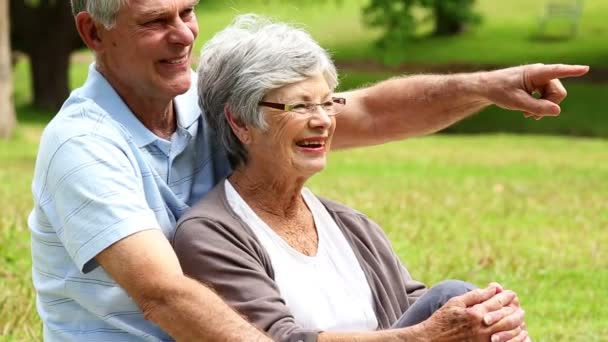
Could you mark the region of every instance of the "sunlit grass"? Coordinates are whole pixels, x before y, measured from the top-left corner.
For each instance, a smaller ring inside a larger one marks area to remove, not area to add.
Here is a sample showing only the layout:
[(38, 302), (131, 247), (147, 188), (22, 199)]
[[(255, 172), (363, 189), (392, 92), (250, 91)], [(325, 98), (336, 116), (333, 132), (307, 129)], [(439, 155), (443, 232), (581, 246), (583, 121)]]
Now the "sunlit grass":
[[(332, 154), (328, 170), (314, 178), (310, 184), (317, 193), (342, 201), (368, 214), (385, 228), (395, 248), (415, 277), (430, 284), (445, 278), (467, 279), (480, 285), (495, 280), (518, 292), (527, 312), (527, 322), (535, 341), (608, 341), (608, 303), (605, 297), (608, 292), (608, 141), (600, 139), (505, 135), (461, 136), (444, 135), (359, 150), (351, 150)], [(569, 40), (541, 41), (533, 39), (543, 2), (478, 0), (478, 6), (485, 21), (465, 35), (451, 39), (420, 40), (388, 52), (375, 49), (373, 43), (379, 31), (368, 30), (361, 24), (360, 9), (365, 0), (322, 1), (312, 4), (302, 2), (220, 0), (199, 8), (200, 35), (195, 54), (206, 40), (226, 25), (237, 13), (256, 12), (304, 26), (341, 61), (368, 59), (387, 62), (516, 64), (535, 61), (604, 64), (608, 57), (608, 27), (604, 23), (608, 1), (586, 0), (579, 37)], [(29, 71), (26, 62), (20, 62), (15, 69), (15, 97), (20, 123), (14, 139), (0, 142), (0, 259), (0, 341), (32, 341), (41, 339), (41, 326), (35, 310), (35, 298), (31, 285), (29, 239), (26, 220), (32, 205), (30, 186), (40, 131), (52, 114), (39, 112), (27, 105), (31, 99)], [(492, 108), (450, 130), (461, 132), (513, 131), (537, 134), (571, 133), (608, 137), (608, 127), (602, 99), (608, 94), (608, 85), (568, 84), (569, 95), (559, 119), (523, 120), (517, 115)], [(342, 88), (347, 89), (393, 76), (390, 72), (373, 73), (342, 69)], [(72, 88), (83, 83), (91, 58), (90, 54), (80, 53), (74, 56), (70, 74)]]
[[(328, 170), (311, 179), (310, 185), (317, 193), (343, 202), (369, 215), (385, 228), (396, 250), (416, 278), (430, 284), (445, 278), (466, 279), (480, 285), (496, 280), (518, 292), (527, 312), (528, 325), (535, 341), (604, 341), (607, 335), (608, 307), (604, 298), (608, 290), (608, 200), (608, 140), (506, 135), (489, 136), (438, 136), (412, 140), (370, 148), (332, 153)], [(30, 185), (40, 125), (28, 124), (22, 126), (13, 142), (0, 142), (0, 183), (0, 205), (4, 209), (0, 218), (0, 318), (0, 341), (27, 341), (40, 339), (40, 324), (35, 311), (34, 296), (31, 286), (29, 240), (26, 219), (31, 207)]]
[(345, 151), (332, 155), (328, 169), (312, 181), (315, 192), (344, 202), (366, 213), (385, 228), (399, 254), (414, 276), (430, 284), (446, 278), (466, 279), (480, 285), (496, 280), (518, 292), (525, 306), (529, 326), (535, 341), (604, 341), (608, 333), (608, 307), (604, 297), (608, 290), (608, 254), (608, 163), (608, 141), (596, 140), (500, 135), (492, 136), (431, 137), (360, 150)]

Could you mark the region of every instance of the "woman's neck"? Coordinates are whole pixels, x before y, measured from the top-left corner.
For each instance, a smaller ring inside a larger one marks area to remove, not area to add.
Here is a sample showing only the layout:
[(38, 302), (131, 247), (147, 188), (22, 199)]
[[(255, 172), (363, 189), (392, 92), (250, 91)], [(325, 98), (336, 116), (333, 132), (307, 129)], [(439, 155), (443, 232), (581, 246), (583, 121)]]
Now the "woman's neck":
[(303, 199), (301, 192), (307, 177), (288, 177), (289, 172), (273, 172), (249, 165), (239, 167), (228, 179), (243, 199), (258, 216), (293, 248), (305, 255), (311, 256), (316, 255), (318, 247), (318, 235), (312, 214)]
[(295, 218), (306, 206), (301, 195), (301, 191), (305, 182), (305, 178), (286, 177), (281, 174), (270, 174), (267, 172), (257, 172), (253, 169), (245, 166), (241, 166), (235, 170), (229, 178), (230, 182), (240, 195), (256, 213), (262, 212), (264, 214), (290, 219)]

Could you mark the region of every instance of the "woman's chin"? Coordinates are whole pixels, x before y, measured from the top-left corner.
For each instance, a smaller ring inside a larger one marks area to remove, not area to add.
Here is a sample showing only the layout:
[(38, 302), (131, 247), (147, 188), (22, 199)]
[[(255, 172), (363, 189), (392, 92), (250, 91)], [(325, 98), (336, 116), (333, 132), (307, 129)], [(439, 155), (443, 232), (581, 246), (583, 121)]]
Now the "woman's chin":
[(307, 165), (307, 167), (302, 169), (303, 173), (306, 173), (308, 177), (311, 177), (318, 173), (319, 173), (325, 169), (326, 164), (324, 162), (323, 164), (309, 165)]

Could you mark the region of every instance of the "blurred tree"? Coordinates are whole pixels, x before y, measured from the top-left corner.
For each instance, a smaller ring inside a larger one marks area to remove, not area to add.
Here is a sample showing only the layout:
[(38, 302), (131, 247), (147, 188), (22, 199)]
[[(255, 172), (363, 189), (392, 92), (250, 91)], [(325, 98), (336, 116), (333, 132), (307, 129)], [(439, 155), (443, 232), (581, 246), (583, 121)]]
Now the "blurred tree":
[(16, 124), (16, 120), (14, 106), (12, 99), (12, 84), (11, 57), (9, 18), (9, 5), (8, 0), (0, 0), (0, 138), (4, 139), (10, 136)]
[(398, 44), (409, 39), (414, 35), (415, 29), (415, 21), (411, 11), (417, 0), (372, 0), (368, 5), (363, 8), (363, 19), (365, 24), (372, 27), (379, 27), (383, 29), (384, 33), (381, 37), (378, 42), (382, 46), (387, 46), (395, 43)]
[(475, 0), (371, 0), (370, 4), (363, 8), (363, 17), (366, 24), (372, 27), (378, 27), (383, 29), (384, 33), (379, 41), (380, 45), (384, 46), (392, 44), (399, 44), (414, 37), (417, 23), (412, 13), (412, 9), (417, 6), (431, 10), (431, 15), (430, 19), (434, 22), (434, 28), (433, 35), (441, 36), (454, 35), (462, 32), (466, 29), (467, 25), (476, 23), (480, 21), (480, 16), (473, 9)]
[(433, 14), (434, 28), (433, 35), (438, 36), (446, 36), (455, 35), (465, 31), (468, 25), (478, 23), (481, 19), (480, 15), (473, 10), (475, 0), (421, 0), (422, 5), (431, 9)]
[(11, 40), (14, 49), (18, 50), (28, 55), (30, 60), (33, 90), (33, 105), (38, 108), (53, 112), (58, 109), (69, 94), (69, 63), (71, 52), (84, 46), (76, 30), (70, 6), (70, 1), (64, 0), (10, 0), (10, 15), (12, 19)]

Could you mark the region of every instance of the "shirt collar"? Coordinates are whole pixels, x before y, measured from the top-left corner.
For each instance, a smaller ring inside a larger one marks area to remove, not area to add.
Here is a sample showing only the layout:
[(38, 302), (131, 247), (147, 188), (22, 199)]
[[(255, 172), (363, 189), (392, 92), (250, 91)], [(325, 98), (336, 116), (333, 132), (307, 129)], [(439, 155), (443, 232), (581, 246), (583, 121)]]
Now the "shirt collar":
[[(106, 79), (96, 68), (95, 63), (92, 63), (89, 67), (89, 72), (87, 80), (83, 86), (83, 90), (85, 97), (89, 98), (99, 106), (115, 120), (125, 127), (131, 135), (135, 143), (138, 147), (142, 147), (161, 139), (153, 133), (141, 123)], [(178, 126), (187, 129), (196, 122), (201, 115), (197, 100), (197, 87), (192, 85), (187, 92), (178, 96), (174, 100), (174, 104), (176, 112)], [(196, 73), (192, 72), (192, 84), (197, 85), (197, 77)]]

